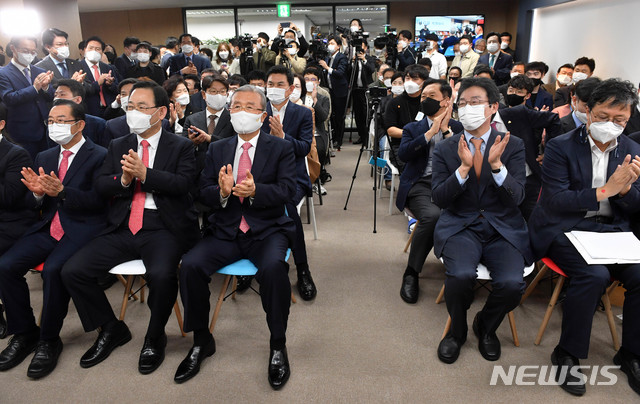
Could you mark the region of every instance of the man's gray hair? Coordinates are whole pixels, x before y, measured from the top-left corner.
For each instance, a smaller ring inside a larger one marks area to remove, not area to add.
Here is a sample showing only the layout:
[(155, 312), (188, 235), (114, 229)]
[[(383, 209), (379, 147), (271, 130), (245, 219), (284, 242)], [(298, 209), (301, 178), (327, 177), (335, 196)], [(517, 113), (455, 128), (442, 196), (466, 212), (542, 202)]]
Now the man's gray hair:
[(260, 95), (261, 103), (261, 107), (264, 112), (266, 110), (267, 102), (265, 92), (253, 85), (247, 84), (238, 88), (232, 95), (230, 102), (230, 107), (233, 103), (234, 98), (238, 93), (245, 92), (250, 92), (255, 93)]

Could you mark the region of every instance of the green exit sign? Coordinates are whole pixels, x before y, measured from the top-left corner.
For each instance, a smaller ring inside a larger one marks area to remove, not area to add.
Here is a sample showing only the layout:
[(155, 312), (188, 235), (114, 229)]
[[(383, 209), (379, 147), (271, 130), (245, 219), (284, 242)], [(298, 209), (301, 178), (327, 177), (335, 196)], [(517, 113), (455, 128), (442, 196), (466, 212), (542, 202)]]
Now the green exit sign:
[(277, 7), (277, 16), (281, 18), (285, 18), (290, 17), (290, 4), (278, 4)]

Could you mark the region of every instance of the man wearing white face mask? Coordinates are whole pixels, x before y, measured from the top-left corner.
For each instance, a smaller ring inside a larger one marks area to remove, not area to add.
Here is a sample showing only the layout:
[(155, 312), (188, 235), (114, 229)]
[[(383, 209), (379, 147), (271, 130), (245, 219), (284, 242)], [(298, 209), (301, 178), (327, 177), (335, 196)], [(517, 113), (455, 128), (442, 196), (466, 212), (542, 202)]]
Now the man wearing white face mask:
[(400, 70), (404, 71), (407, 67), (416, 63), (416, 55), (414, 50), (409, 46), (411, 41), (413, 37), (412, 32), (407, 30), (403, 30), (398, 33), (397, 55), (395, 63), (395, 68), (400, 71)]
[(150, 61), (151, 49), (151, 45), (145, 41), (136, 46), (135, 51), (137, 62), (127, 68), (126, 72), (124, 75), (125, 78), (133, 78), (148, 77), (161, 86), (167, 78), (164, 70), (159, 66)]
[(68, 40), (68, 33), (54, 28), (45, 31), (42, 36), (43, 49), (49, 54), (44, 59), (36, 64), (36, 66), (54, 73), (51, 83), (55, 86), (58, 80), (71, 78), (83, 84), (86, 73), (82, 71), (81, 65), (76, 60), (69, 58), (70, 54)]
[[(83, 86), (75, 80), (69, 79), (64, 79), (58, 81), (54, 95), (54, 100), (63, 99), (71, 100), (77, 104), (83, 104), (83, 101), (85, 93)], [(101, 145), (105, 143), (103, 140), (106, 122), (103, 118), (97, 117), (89, 114), (85, 114), (85, 125), (83, 129), (83, 135), (95, 143)]]
[(273, 389), (281, 389), (289, 379), (290, 371), (286, 346), (286, 333), (291, 297), (291, 288), (284, 257), (287, 249), (293, 242), (295, 227), (291, 218), (286, 216), (285, 205), (293, 197), (296, 186), (295, 161), (292, 143), (260, 130), (266, 118), (266, 99), (265, 94), (249, 84), (234, 91), (230, 104), (231, 121), (237, 136), (214, 142), (208, 150), (201, 182), (201, 200), (215, 211), (215, 219), (205, 237), (183, 257), (180, 273), (181, 297), (185, 308), (184, 327), (187, 332), (194, 331), (193, 346), (176, 371), (174, 381), (182, 383), (194, 377), (199, 371), (203, 361), (215, 353), (215, 341), (209, 330), (209, 283), (213, 274), (222, 267), (243, 258), (251, 260), (257, 268), (256, 280), (260, 283), (260, 296), (270, 332), (270, 349), (268, 371), (268, 380)]
[(169, 58), (169, 62), (170, 76), (178, 74), (182, 75), (193, 74), (199, 75), (204, 69), (211, 68), (211, 61), (206, 57), (194, 54), (194, 43), (192, 35), (185, 33), (180, 36), (178, 40), (181, 46), (182, 52)]
[(471, 36), (467, 35), (463, 35), (459, 41), (459, 45), (460, 55), (456, 55), (452, 61), (451, 66), (457, 66), (462, 70), (462, 74), (461, 78), (467, 78), (473, 76), (473, 71), (477, 64), (479, 59), (479, 55), (471, 50), (471, 45), (473, 40)]
[(623, 284), (626, 290), (623, 310), (625, 319), (622, 331), (622, 345), (612, 361), (627, 375), (629, 386), (640, 395), (640, 320), (640, 264), (619, 265), (611, 264), (600, 265), (588, 264), (565, 235), (567, 231), (583, 231), (603, 233), (629, 232), (637, 222), (637, 213), (640, 208), (640, 145), (621, 135), (638, 101), (637, 91), (630, 82), (617, 79), (609, 79), (602, 82), (593, 90), (587, 104), (587, 124), (547, 142), (543, 167), (543, 186), (539, 201), (529, 221), (531, 244), (536, 258), (549, 257), (570, 279), (562, 306), (563, 316), (560, 340), (551, 356), (551, 363), (557, 366), (556, 379), (561, 374), (567, 374), (560, 382), (560, 387), (573, 395), (583, 395), (586, 391), (586, 379), (579, 368), (580, 360), (588, 357), (592, 324), (595, 312), (613, 276)]
[(293, 40), (288, 42), (288, 44), (282, 53), (277, 55), (275, 61), (275, 65), (283, 65), (290, 69), (295, 73), (302, 74), (306, 66), (306, 60), (302, 57), (298, 56), (299, 48), (299, 43)]
[(481, 55), (478, 60), (477, 64), (484, 64), (488, 66), (493, 70), (494, 74), (493, 78), (497, 85), (499, 86), (509, 81), (510, 77), (510, 72), (513, 66), (513, 60), (510, 55), (500, 50), (500, 34), (496, 32), (490, 32), (486, 37), (488, 53)]
[[(15, 334), (6, 349), (0, 353), (0, 371), (5, 371), (18, 365), (36, 349), (26, 374), (31, 378), (36, 379), (44, 377), (54, 370), (63, 347), (60, 334), (67, 311), (70, 297), (60, 276), (64, 263), (105, 228), (105, 201), (95, 190), (96, 174), (104, 161), (106, 150), (83, 137), (84, 121), (84, 107), (69, 100), (59, 100), (54, 103), (47, 120), (50, 138), (58, 145), (36, 155), (33, 168), (22, 168), (23, 183), (29, 190), (25, 204), (40, 213), (40, 219), (0, 259), (0, 293), (6, 306), (7, 322), (10, 334)], [(29, 291), (24, 276), (28, 271), (44, 262), (42, 270), (43, 288), (43, 301), (40, 327), (36, 323), (29, 300)]]
[(328, 38), (328, 45), (329, 55), (325, 60), (321, 60), (317, 63), (328, 73), (328, 82), (331, 98), (331, 105), (332, 113), (331, 120), (333, 131), (333, 146), (340, 150), (343, 141), (344, 131), (344, 122), (349, 84), (346, 76), (349, 63), (346, 55), (339, 51), (338, 41), (338, 37), (331, 35)]
[(85, 92), (86, 90), (85, 104), (87, 108), (87, 112), (93, 115), (102, 117), (107, 107), (114, 101), (117, 96), (118, 83), (117, 74), (111, 65), (101, 62), (102, 55), (105, 47), (104, 42), (98, 37), (89, 37), (85, 42), (85, 46), (84, 59), (81, 63), (83, 71), (87, 73), (85, 79)]
[[(594, 72), (595, 68), (595, 60), (584, 56), (577, 59), (574, 64), (574, 69), (572, 77), (572, 83), (575, 84), (592, 76)], [(572, 87), (568, 85), (568, 86), (561, 88), (557, 89), (556, 94), (560, 93), (557, 97), (561, 97), (566, 100), (569, 100), (569, 93)]]
[[(566, 87), (572, 83), (572, 77), (574, 70), (572, 64), (566, 63), (559, 67), (557, 71), (555, 86), (550, 83), (545, 86), (548, 92), (552, 93), (554, 97), (554, 110), (571, 103), (570, 100), (565, 98), (567, 93), (565, 91), (561, 92), (557, 91), (560, 89)], [(569, 113), (561, 110), (559, 112), (561, 118)]]
[(0, 98), (7, 108), (7, 117), (6, 129), (12, 136), (15, 141), (28, 151), (33, 158), (39, 152), (48, 148), (48, 143), (46, 137), (46, 126), (42, 123), (46, 120), (49, 110), (49, 105), (53, 98), (54, 89), (50, 84), (53, 77), (53, 72), (44, 70), (31, 64), (37, 53), (36, 39), (31, 37), (13, 37), (9, 44), (13, 57), (10, 63), (0, 69)]
[(445, 79), (447, 71), (447, 63), (446, 58), (443, 54), (439, 52), (438, 46), (439, 38), (436, 34), (431, 33), (426, 36), (426, 49), (422, 56), (429, 58), (432, 63), (432, 67), (430, 73), (430, 77), (436, 79)]
[(127, 37), (123, 40), (123, 54), (115, 59), (114, 65), (119, 71), (121, 76), (125, 78), (128, 69), (134, 66), (138, 63), (137, 54), (137, 45), (141, 43), (140, 39), (136, 37), (131, 36)]

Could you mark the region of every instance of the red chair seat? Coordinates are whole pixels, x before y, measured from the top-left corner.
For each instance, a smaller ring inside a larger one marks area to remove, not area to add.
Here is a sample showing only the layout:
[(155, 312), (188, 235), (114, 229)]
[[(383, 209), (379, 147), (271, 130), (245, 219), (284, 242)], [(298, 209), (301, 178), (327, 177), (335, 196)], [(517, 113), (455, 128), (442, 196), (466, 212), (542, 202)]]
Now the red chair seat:
[(34, 271), (42, 272), (44, 264), (44, 262), (40, 264), (33, 268)]
[(553, 271), (562, 276), (566, 278), (568, 278), (568, 277), (549, 257), (544, 257), (546, 258), (542, 258), (543, 263), (549, 268)]

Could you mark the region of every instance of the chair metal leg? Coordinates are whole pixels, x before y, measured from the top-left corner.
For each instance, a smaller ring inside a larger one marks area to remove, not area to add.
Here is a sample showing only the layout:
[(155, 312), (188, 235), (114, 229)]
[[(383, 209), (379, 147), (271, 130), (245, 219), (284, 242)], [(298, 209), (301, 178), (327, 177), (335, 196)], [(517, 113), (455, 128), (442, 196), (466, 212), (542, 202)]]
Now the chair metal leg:
[(309, 197), (307, 197), (307, 206), (309, 218), (310, 223), (313, 225), (314, 236), (314, 240), (317, 240), (318, 238), (317, 226), (315, 212), (314, 206), (313, 195)]
[(544, 316), (543, 321), (540, 327), (534, 343), (539, 346), (541, 340), (549, 321), (554, 308), (556, 304), (564, 283), (565, 279), (562, 275), (558, 279), (551, 298), (549, 302), (548, 307)]
[(124, 320), (126, 312), (128, 301), (135, 275), (128, 275), (126, 279), (126, 284), (123, 296), (123, 298), (120, 315), (119, 320), (122, 321)]
[(523, 304), (524, 302), (530, 295), (547, 272), (549, 268), (548, 269), (547, 265), (543, 265), (541, 269), (540, 269), (538, 273), (527, 288), (521, 299), (520, 304)]
[(395, 186), (395, 182), (396, 174), (395, 176), (392, 172), (391, 187), (390, 192), (389, 211), (389, 215), (392, 215), (393, 213), (394, 191)]
[(186, 337), (186, 333), (184, 332), (183, 321), (180, 308), (178, 301), (177, 299), (174, 305), (174, 309), (179, 326), (181, 333), (182, 337)]
[(452, 320), (450, 316), (449, 315), (443, 332), (441, 340), (442, 338), (443, 340), (445, 336), (446, 336), (450, 329)]
[(231, 279), (231, 275), (226, 275), (219, 295), (218, 299), (211, 322), (210, 327), (210, 331), (212, 334), (222, 305), (227, 288)]
[(445, 286), (444, 283), (435, 301), (436, 305), (437, 304), (441, 303), (444, 297), (444, 294)]
[(610, 294), (619, 285), (619, 281), (614, 281), (610, 287), (606, 291), (602, 298), (610, 330), (612, 336), (612, 340), (614, 348), (617, 352), (620, 349), (620, 345), (613, 314), (611, 309)]
[(518, 347), (520, 346), (518, 335), (516, 327), (514, 315), (513, 311), (508, 312), (508, 317), (511, 331), (515, 346)]
[[(406, 244), (404, 250), (405, 254), (407, 252), (410, 246), (414, 235), (414, 231), (412, 231)], [(419, 221), (417, 219), (415, 225), (416, 227), (419, 223)], [(414, 229), (415, 231), (415, 226)]]

